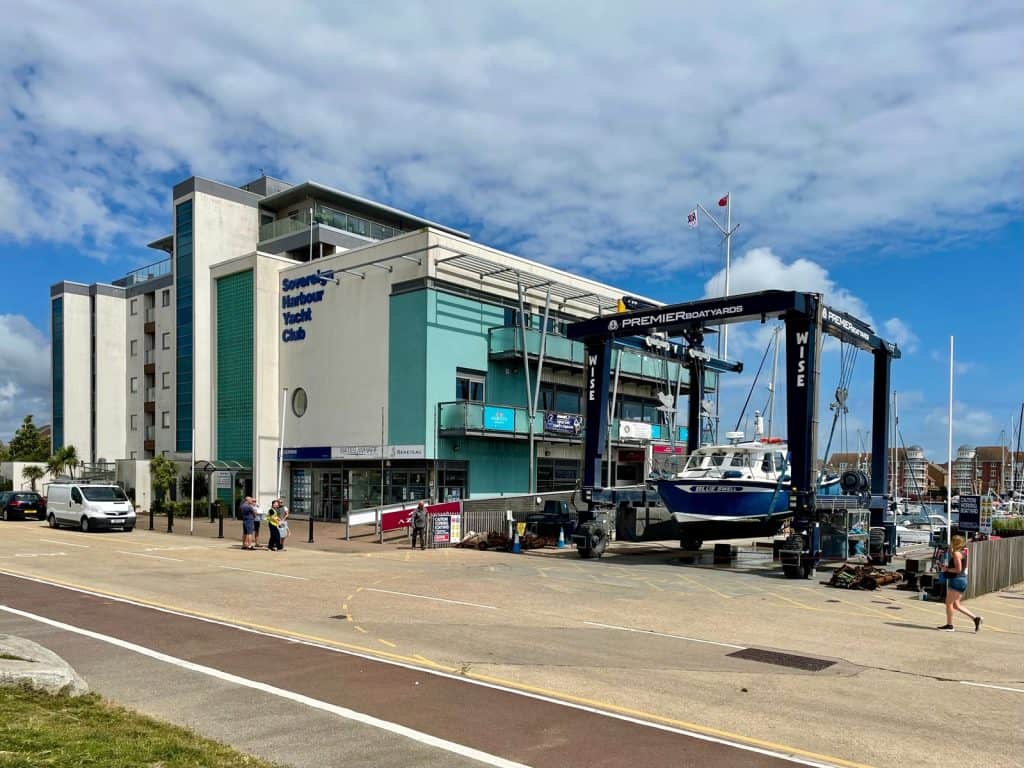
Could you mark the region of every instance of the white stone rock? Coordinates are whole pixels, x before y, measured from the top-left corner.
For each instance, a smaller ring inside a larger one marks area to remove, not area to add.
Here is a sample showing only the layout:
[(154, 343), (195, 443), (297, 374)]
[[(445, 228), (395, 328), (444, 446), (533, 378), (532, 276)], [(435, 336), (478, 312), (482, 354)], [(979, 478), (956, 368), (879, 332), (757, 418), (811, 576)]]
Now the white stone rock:
[(0, 686), (12, 686), (27, 684), (33, 688), (54, 694), (63, 692), (75, 697), (88, 692), (88, 685), (65, 660), (39, 644), (25, 639), (9, 635), (0, 635), (0, 655), (15, 656), (18, 660), (0, 658)]

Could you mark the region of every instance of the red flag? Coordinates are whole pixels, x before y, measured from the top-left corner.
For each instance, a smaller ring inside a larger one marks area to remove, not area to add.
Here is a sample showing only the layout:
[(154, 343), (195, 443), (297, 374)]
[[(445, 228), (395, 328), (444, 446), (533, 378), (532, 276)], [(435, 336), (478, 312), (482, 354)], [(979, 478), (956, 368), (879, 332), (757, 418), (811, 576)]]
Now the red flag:
[(729, 194), (719, 199), (718, 204), (719, 207), (726, 207), (729, 203)]

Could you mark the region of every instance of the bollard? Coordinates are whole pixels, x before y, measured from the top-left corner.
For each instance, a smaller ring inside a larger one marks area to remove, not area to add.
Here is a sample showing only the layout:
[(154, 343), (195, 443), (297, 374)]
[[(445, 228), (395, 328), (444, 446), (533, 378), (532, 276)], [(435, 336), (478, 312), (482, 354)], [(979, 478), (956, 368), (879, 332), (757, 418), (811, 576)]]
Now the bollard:
[(167, 533), (173, 533), (173, 521), (174, 511), (173, 507), (168, 507), (167, 528)]
[(148, 530), (153, 531), (154, 529), (154, 512), (152, 504), (149, 511), (149, 525)]
[(218, 538), (222, 539), (224, 538), (223, 529), (223, 514), (219, 507), (218, 510)]
[(314, 543), (314, 521), (312, 511), (310, 511), (309, 518), (309, 524), (308, 543)]

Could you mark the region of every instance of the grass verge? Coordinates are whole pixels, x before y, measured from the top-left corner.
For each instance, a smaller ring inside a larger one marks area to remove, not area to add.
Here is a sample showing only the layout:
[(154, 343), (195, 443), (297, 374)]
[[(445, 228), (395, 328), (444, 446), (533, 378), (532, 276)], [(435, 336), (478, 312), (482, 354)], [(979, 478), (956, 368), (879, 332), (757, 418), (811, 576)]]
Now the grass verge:
[(111, 704), (94, 694), (78, 697), (54, 696), (22, 687), (0, 687), (0, 768), (274, 768), (274, 764), (240, 753), (229, 747), (201, 737), (181, 727), (170, 725)]

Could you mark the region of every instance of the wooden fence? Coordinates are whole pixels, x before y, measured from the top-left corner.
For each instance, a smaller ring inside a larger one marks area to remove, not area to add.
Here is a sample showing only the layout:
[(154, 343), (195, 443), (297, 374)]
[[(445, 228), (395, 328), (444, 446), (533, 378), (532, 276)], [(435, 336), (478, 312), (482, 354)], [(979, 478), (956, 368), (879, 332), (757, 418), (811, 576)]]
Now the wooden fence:
[(1003, 539), (973, 542), (969, 543), (968, 589), (965, 594), (965, 600), (1002, 589), (1012, 585), (1024, 582), (1024, 536)]

